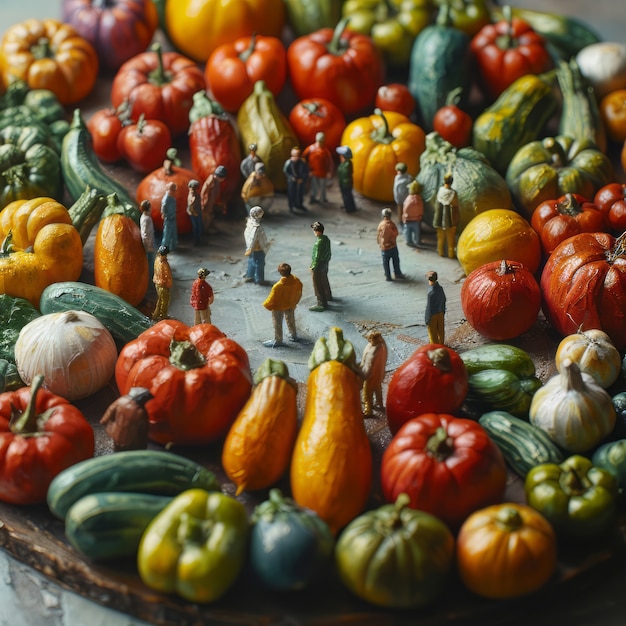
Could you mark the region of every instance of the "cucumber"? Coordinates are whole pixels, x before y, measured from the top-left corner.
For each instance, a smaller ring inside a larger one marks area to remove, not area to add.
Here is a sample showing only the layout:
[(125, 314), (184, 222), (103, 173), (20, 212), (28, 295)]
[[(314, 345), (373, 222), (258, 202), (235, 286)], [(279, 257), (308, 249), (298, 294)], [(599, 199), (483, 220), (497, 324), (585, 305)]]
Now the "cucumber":
[(72, 310), (79, 310), (87, 312), (95, 316), (111, 333), (116, 340), (124, 344), (136, 338), (143, 332), (152, 327), (153, 321), (123, 299), (115, 294), (96, 286), (74, 281), (66, 281), (52, 284), (45, 288), (40, 299), (40, 310), (42, 314)]
[(196, 462), (171, 452), (150, 450), (135, 450), (118, 452), (88, 459), (73, 465), (59, 473), (52, 481), (47, 491), (47, 503), (52, 514), (61, 519), (65, 518), (71, 506), (84, 496), (95, 493), (108, 492), (133, 492), (157, 495), (174, 495), (191, 488), (199, 488), (209, 490), (219, 490), (220, 486), (214, 474)]
[(468, 383), (469, 387), (467, 397), (468, 401), (477, 401), (498, 408), (498, 405), (514, 402), (522, 392), (520, 388), (520, 380), (516, 374), (504, 369), (485, 369), (468, 376)]
[(91, 136), (78, 108), (74, 110), (70, 128), (63, 138), (61, 154), (61, 169), (65, 185), (72, 200), (76, 201), (88, 187), (96, 190), (105, 196), (115, 193), (122, 204), (127, 204), (133, 207), (135, 221), (139, 223), (140, 213), (135, 200), (124, 186), (106, 173), (103, 169), (93, 149)]
[(123, 492), (103, 492), (84, 496), (74, 503), (68, 511), (65, 520), (65, 534), (72, 547), (85, 556), (94, 561), (101, 561), (122, 558), (135, 558), (142, 535), (150, 522), (173, 498), (169, 496)]
[(79, 233), (84, 246), (93, 228), (99, 221), (107, 204), (107, 197), (97, 190), (88, 187), (83, 192), (68, 210), (72, 223)]
[(508, 344), (485, 344), (459, 354), (464, 363), (469, 376), (483, 369), (503, 369), (514, 373), (521, 378), (528, 378), (534, 376), (535, 372), (535, 366), (533, 361), (529, 354), (522, 349)]
[(491, 411), (482, 415), (478, 421), (501, 450), (506, 462), (522, 479), (535, 466), (544, 463), (553, 463), (560, 464), (565, 460), (565, 456), (561, 450), (541, 428), (535, 426), (504, 411)]

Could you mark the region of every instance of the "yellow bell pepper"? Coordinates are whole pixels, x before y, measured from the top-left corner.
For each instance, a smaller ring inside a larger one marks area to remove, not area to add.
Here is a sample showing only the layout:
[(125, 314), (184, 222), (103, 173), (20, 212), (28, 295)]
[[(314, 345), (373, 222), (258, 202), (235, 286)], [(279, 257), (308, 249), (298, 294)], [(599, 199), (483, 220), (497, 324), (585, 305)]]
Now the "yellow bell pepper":
[(73, 225), (67, 209), (60, 203), (48, 197), (40, 197), (28, 200), (16, 200), (5, 207), (0, 214), (0, 293), (25, 299), (38, 308), (41, 294), (45, 288), (52, 283), (64, 281), (76, 281), (80, 277), (83, 263), (83, 249), (80, 235)]
[(395, 112), (376, 109), (373, 115), (356, 119), (347, 126), (343, 133), (341, 143), (350, 147), (353, 155), (353, 182), (355, 191), (371, 199), (382, 202), (393, 202), (393, 187), (396, 163), (403, 162), (407, 165), (407, 172), (414, 177), (420, 172), (420, 157), (425, 148), (425, 134), (421, 127), (411, 122), (405, 115)]

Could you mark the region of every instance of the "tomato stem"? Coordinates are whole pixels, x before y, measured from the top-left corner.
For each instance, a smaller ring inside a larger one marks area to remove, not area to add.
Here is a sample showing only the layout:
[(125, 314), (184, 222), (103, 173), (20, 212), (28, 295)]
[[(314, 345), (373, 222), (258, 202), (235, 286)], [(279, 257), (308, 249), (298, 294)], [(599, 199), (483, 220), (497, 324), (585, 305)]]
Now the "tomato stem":
[(162, 46), (157, 42), (150, 49), (155, 52), (157, 56), (157, 67), (149, 73), (149, 82), (160, 86), (171, 81), (171, 77), (164, 69)]
[(522, 526), (523, 521), (517, 509), (510, 506), (504, 506), (497, 512), (496, 517), (498, 524), (510, 531), (516, 530)]
[(240, 54), (239, 57), (240, 60), (245, 63), (249, 58), (255, 50), (257, 39), (257, 33), (252, 33), (250, 43), (247, 49)]
[(309, 102), (307, 103), (300, 103), (300, 106), (306, 109), (309, 114), (318, 117), (324, 117), (320, 110), (321, 109), (320, 105), (316, 102)]
[(582, 208), (581, 204), (572, 193), (569, 192), (564, 195), (563, 201), (557, 203), (557, 210), (562, 214), (574, 217), (582, 212)]

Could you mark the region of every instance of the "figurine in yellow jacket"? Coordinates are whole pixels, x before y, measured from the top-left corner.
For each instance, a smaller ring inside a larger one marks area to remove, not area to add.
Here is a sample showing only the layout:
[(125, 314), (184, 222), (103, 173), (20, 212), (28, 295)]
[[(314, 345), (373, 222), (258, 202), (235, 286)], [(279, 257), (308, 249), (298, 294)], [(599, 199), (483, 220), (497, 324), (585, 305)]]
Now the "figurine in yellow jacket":
[(272, 313), (274, 332), (274, 339), (263, 342), (266, 347), (283, 347), (283, 319), (285, 320), (289, 334), (289, 341), (298, 341), (295, 320), (295, 309), (301, 298), (303, 286), (300, 280), (291, 273), (291, 265), (282, 262), (277, 268), (281, 277), (273, 286), (263, 305), (267, 309)]

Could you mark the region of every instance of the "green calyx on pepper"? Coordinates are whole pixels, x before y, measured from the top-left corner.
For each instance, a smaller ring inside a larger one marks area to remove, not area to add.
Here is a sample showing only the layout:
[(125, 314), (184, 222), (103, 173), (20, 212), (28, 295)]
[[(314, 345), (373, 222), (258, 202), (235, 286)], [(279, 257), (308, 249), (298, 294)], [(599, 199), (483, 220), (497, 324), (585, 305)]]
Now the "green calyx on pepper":
[(525, 480), (525, 490), (528, 504), (543, 514), (554, 527), (556, 531), (571, 537), (597, 537), (610, 528), (615, 522), (617, 510), (618, 486), (616, 479), (608, 472), (593, 465), (590, 460), (579, 455), (572, 455), (561, 464), (540, 464), (530, 471)]

